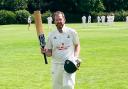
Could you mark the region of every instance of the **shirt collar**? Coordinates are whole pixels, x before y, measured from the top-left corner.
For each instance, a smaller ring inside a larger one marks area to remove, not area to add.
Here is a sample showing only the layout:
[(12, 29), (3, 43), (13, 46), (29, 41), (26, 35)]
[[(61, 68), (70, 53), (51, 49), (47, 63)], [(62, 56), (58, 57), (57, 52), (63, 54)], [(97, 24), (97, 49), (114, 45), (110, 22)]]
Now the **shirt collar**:
[(66, 31), (66, 26), (64, 25), (62, 29), (64, 34)]
[[(64, 25), (62, 29), (63, 33), (67, 32), (66, 31), (66, 26)], [(57, 30), (59, 33), (58, 29)]]

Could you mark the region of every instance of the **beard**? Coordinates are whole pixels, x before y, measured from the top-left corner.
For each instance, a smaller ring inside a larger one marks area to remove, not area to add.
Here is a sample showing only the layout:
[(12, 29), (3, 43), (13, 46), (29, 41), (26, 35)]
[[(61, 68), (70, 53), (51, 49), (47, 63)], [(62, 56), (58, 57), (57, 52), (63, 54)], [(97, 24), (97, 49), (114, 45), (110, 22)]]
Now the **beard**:
[(57, 23), (56, 26), (58, 29), (62, 29), (64, 25), (63, 23)]

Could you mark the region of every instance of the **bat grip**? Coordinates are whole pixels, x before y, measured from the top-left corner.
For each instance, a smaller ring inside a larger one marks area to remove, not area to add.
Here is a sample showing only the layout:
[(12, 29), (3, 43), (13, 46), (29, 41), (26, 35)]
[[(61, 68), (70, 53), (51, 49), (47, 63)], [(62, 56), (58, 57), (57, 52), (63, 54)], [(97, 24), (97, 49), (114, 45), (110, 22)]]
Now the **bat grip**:
[[(40, 34), (39, 37), (40, 44), (41, 48), (45, 49), (44, 48), (45, 44), (45, 39), (44, 34)], [(45, 64), (48, 64), (47, 58), (45, 53), (43, 53), (45, 62)]]
[(48, 64), (47, 57), (46, 59), (46, 55), (47, 54), (43, 53), (45, 62), (45, 64)]
[[(46, 53), (43, 53), (45, 64), (48, 64), (47, 57), (46, 58)], [(44, 45), (42, 48), (44, 49)]]
[[(47, 58), (45, 53), (43, 53), (44, 58), (45, 62), (45, 64), (48, 64)], [(44, 49), (44, 45), (42, 48)]]

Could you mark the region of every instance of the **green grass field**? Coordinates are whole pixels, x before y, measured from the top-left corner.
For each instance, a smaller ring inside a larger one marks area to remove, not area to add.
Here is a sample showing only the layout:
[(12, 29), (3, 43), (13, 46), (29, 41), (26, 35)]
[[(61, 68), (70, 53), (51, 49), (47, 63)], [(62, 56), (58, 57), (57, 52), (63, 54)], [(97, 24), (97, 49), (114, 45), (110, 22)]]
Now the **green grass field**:
[[(84, 26), (80, 24), (67, 24), (67, 26), (77, 29), (78, 34), (79, 34), (81, 45), (81, 49), (80, 58), (82, 59), (82, 63), (79, 71), (77, 71), (76, 80), (76, 84), (75, 89), (128, 89), (128, 24), (122, 22), (118, 23), (114, 23), (113, 25), (98, 25), (95, 23)], [(50, 58), (48, 58), (49, 64), (45, 66), (44, 62), (43, 57), (40, 52), (38, 40), (37, 35), (36, 37), (35, 25), (32, 24), (30, 28), (32, 30), (28, 31), (27, 29), (27, 25), (0, 25), (0, 89), (51, 89), (52, 84), (51, 79), (51, 69)], [(48, 27), (46, 23), (44, 26), (46, 34), (48, 34)]]

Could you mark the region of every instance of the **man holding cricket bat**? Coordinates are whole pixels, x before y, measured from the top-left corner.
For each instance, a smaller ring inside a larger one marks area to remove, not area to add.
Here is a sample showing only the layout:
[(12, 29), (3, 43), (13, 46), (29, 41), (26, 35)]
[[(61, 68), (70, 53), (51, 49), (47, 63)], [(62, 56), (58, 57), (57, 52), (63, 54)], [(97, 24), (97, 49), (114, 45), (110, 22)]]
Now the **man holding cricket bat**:
[[(77, 32), (73, 29), (66, 27), (65, 24), (66, 19), (65, 18), (64, 13), (60, 11), (56, 11), (53, 16), (54, 22), (56, 26), (56, 30), (52, 31), (49, 36), (44, 49), (42, 48), (41, 52), (46, 54), (48, 56), (52, 56), (52, 73), (53, 85), (53, 89), (74, 89), (75, 81), (75, 74), (77, 73), (73, 72), (71, 73), (66, 72), (64, 68), (65, 62), (68, 58), (69, 61), (70, 59), (74, 61), (78, 59), (80, 50), (80, 45), (78, 36)], [(71, 69), (72, 71), (72, 68), (68, 68)], [(67, 64), (69, 64), (68, 61)]]

